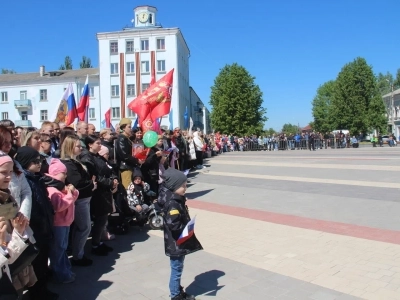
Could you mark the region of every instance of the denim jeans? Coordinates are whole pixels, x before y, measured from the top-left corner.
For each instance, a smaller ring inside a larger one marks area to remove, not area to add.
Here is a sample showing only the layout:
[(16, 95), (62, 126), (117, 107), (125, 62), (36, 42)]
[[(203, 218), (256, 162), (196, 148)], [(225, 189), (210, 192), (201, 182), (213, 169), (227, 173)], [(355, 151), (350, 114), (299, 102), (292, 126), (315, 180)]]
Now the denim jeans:
[(180, 290), (181, 278), (183, 270), (184, 264), (185, 256), (180, 256), (182, 257), (170, 257), (170, 262), (171, 272), (169, 284), (170, 293), (170, 297), (172, 298), (180, 294)]
[(74, 225), (72, 235), (72, 249), (73, 259), (81, 259), (84, 254), (84, 247), (90, 233), (91, 228), (90, 209), (90, 201), (91, 197), (79, 199), (75, 202), (75, 214)]
[(50, 259), (50, 266), (54, 273), (55, 281), (62, 282), (71, 279), (73, 274), (71, 270), (71, 265), (66, 253), (66, 251), (68, 244), (69, 230), (69, 226), (54, 226), (53, 231), (54, 237), (50, 245), (49, 257)]

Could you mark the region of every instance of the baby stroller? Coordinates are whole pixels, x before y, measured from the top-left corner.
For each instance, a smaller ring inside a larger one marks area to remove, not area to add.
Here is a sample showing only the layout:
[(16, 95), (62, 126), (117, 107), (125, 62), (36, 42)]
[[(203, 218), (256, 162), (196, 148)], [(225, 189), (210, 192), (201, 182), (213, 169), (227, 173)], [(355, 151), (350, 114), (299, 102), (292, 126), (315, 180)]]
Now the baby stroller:
[(134, 218), (134, 214), (128, 206), (127, 197), (126, 191), (122, 185), (118, 185), (118, 191), (114, 194), (115, 212), (111, 214), (108, 219), (108, 229), (111, 233), (118, 234), (124, 234), (128, 232), (130, 222)]

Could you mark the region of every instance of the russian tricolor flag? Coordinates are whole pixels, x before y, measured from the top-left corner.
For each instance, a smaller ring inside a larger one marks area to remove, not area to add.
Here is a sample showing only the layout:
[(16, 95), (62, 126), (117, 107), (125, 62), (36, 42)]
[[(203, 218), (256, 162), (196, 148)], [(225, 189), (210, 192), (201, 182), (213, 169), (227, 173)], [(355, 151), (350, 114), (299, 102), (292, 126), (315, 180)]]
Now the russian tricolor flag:
[(87, 76), (83, 90), (77, 110), (79, 121), (83, 121), (87, 123), (88, 121), (89, 100), (90, 95), (90, 91), (88, 83), (88, 74)]
[(74, 94), (73, 87), (71, 83), (70, 83), (64, 93), (62, 100), (65, 100), (67, 103), (67, 107), (68, 111), (67, 113), (65, 122), (66, 126), (68, 126), (73, 123), (78, 116), (76, 108), (76, 104)]
[(195, 217), (189, 221), (183, 230), (180, 236), (177, 241), (177, 244), (180, 245), (187, 241), (189, 239), (194, 235), (194, 229), (195, 221), (196, 217)]

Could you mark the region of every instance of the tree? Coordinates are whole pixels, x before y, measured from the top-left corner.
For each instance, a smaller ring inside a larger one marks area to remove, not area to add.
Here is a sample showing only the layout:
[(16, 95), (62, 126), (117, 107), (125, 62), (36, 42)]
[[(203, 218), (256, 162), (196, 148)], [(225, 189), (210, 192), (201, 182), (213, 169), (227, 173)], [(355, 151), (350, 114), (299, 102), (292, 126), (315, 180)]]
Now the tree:
[(378, 91), (372, 98), (369, 105), (368, 109), (369, 119), (369, 131), (375, 129), (382, 134), (387, 132), (388, 127), (387, 124), (387, 117), (385, 116), (385, 112), (386, 108), (381, 95), (380, 95)]
[(73, 69), (72, 59), (68, 56), (66, 56), (65, 59), (64, 64), (61, 65), (59, 69), (62, 70), (69, 70)]
[(269, 128), (269, 129), (264, 131), (264, 134), (267, 136), (272, 136), (272, 135), (277, 133), (273, 128)]
[(299, 130), (298, 126), (297, 125), (289, 124), (291, 123), (287, 123), (283, 125), (281, 132), (286, 134), (287, 135), (295, 135)]
[(395, 80), (394, 81), (394, 88), (396, 89), (400, 88), (400, 67), (397, 71)]
[(85, 56), (84, 57), (83, 55), (82, 60), (80, 63), (80, 67), (81, 69), (88, 68), (92, 68), (91, 59)]
[(333, 125), (333, 119), (330, 113), (331, 104), (334, 91), (335, 87), (335, 81), (328, 81), (322, 85), (318, 88), (317, 93), (312, 102), (312, 112), (314, 120), (313, 123), (313, 129), (319, 132), (330, 132), (335, 129)]
[(224, 66), (214, 81), (214, 86), (211, 87), (210, 103), (213, 108), (210, 116), (212, 128), (216, 131), (220, 131), (226, 133), (233, 133), (239, 135), (260, 135), (263, 131), (263, 126), (267, 118), (265, 117), (266, 109), (262, 107), (263, 97), (259, 86), (254, 83), (255, 78), (251, 76), (245, 68), (235, 63), (233, 64)]
[(377, 86), (376, 79), (371, 68), (364, 58), (356, 58), (353, 62), (346, 64), (338, 75), (335, 84), (330, 113), (332, 117), (335, 129), (348, 129), (352, 135), (361, 132), (366, 133), (377, 127), (381, 128), (386, 126), (386, 119), (382, 118), (385, 114), (385, 108)]
[(2, 68), (1, 70), (1, 74), (16, 74), (16, 72), (14, 70), (10, 69)]
[(377, 87), (381, 95), (384, 95), (391, 92), (391, 85), (393, 82), (393, 76), (391, 73), (387, 72), (385, 75), (381, 73), (379, 73), (376, 77)]

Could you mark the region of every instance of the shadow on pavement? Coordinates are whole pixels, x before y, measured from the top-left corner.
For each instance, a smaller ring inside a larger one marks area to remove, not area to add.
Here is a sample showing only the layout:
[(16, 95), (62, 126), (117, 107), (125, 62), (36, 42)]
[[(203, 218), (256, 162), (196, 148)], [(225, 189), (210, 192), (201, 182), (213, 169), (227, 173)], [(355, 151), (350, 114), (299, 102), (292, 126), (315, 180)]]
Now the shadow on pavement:
[(198, 171), (195, 171), (188, 173), (187, 178), (194, 178), (200, 173)]
[(218, 270), (212, 270), (203, 273), (196, 276), (194, 280), (186, 289), (188, 294), (197, 295), (216, 296), (217, 292), (225, 286), (219, 286), (218, 282), (218, 278), (225, 276), (225, 272)]
[(185, 194), (186, 197), (190, 199), (194, 199), (205, 195), (209, 193), (215, 189), (209, 189), (207, 190), (200, 191), (194, 192), (190, 192)]
[(92, 260), (93, 258), (93, 265), (89, 267), (73, 267), (72, 270), (76, 275), (76, 281), (70, 284), (56, 284), (50, 282), (49, 289), (59, 294), (60, 296), (59, 300), (70, 300), (84, 299), (86, 300), (97, 299), (102, 291), (108, 289), (112, 290), (113, 281), (101, 279), (102, 276), (113, 271), (116, 260), (120, 258), (120, 254), (126, 252), (135, 251), (134, 243), (146, 241), (149, 237), (147, 227), (142, 228), (130, 227), (129, 232), (124, 235), (117, 235), (115, 241), (105, 242), (114, 249), (108, 256), (96, 256), (90, 255), (91, 245), (90, 239), (86, 244), (85, 251)]

